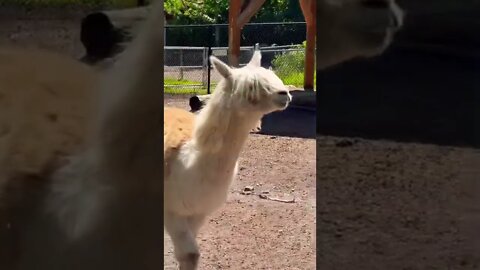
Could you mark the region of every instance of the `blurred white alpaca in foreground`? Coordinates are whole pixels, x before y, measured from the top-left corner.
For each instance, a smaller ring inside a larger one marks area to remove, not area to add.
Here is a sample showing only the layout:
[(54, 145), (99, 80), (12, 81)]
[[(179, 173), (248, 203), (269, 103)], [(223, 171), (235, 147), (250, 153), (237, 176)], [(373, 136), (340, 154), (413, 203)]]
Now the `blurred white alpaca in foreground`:
[(261, 54), (257, 50), (247, 66), (240, 68), (231, 68), (216, 58), (211, 56), (211, 63), (221, 75), (222, 79), (213, 93), (209, 102), (198, 115), (178, 109), (166, 108), (164, 121), (165, 181), (164, 186), (165, 190), (164, 207), (165, 226), (172, 239), (175, 249), (175, 254), (182, 270), (191, 270), (196, 269), (200, 255), (195, 238), (206, 217), (225, 203), (230, 185), (236, 174), (239, 155), (252, 127), (267, 113), (285, 109), (291, 101), (291, 96), (282, 81), (271, 71), (260, 66)]
[[(107, 73), (101, 76), (83, 65), (70, 62), (57, 55), (31, 51), (31, 61), (42, 59), (45, 63), (22, 61), (23, 54), (10, 54), (8, 50), (0, 50), (0, 99), (1, 105), (0, 128), (0, 269), (18, 270), (45, 269), (53, 270), (78, 269), (91, 269), (95, 270), (114, 269), (137, 270), (162, 268), (162, 218), (159, 210), (163, 203), (162, 158), (160, 133), (162, 129), (162, 80), (163, 48), (163, 1), (157, 1), (150, 10), (151, 14), (137, 38)], [(92, 114), (90, 105), (95, 98), (95, 93), (101, 94), (96, 115)], [(92, 118), (82, 114), (91, 114)]]

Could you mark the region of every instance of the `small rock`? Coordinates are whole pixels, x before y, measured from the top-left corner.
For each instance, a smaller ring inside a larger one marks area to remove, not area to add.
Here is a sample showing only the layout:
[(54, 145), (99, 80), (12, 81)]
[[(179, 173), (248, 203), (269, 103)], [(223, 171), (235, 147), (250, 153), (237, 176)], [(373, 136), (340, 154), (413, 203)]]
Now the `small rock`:
[(240, 194), (245, 195), (249, 195), (253, 194), (254, 188), (253, 186), (246, 186), (240, 193)]
[(349, 140), (341, 140), (335, 143), (336, 148), (337, 147), (348, 147), (353, 146), (354, 142)]
[(254, 191), (254, 187), (252, 186), (246, 186), (245, 188), (244, 186), (244, 191)]

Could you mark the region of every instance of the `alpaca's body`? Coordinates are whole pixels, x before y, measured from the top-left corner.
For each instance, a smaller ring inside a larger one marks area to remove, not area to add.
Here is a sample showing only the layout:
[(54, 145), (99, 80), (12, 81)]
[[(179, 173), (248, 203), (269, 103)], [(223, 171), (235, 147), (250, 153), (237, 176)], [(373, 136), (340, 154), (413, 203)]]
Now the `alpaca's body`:
[[(198, 215), (206, 216), (223, 204), (229, 184), (233, 178), (233, 174), (225, 175), (225, 170), (210, 170), (204, 168), (209, 168), (214, 164), (218, 163), (218, 154), (208, 154), (197, 151), (192, 143), (195, 120), (195, 115), (182, 109), (172, 108), (164, 108), (164, 163), (165, 167), (164, 190), (165, 210), (173, 212), (185, 216)], [(213, 188), (209, 185), (205, 185), (205, 180), (221, 183)]]
[(78, 152), (83, 144), (87, 133), (91, 116), (93, 112), (92, 102), (95, 98), (95, 86), (98, 81), (98, 74), (89, 67), (67, 57), (41, 50), (31, 50), (9, 47), (0, 48), (0, 167), (3, 175), (28, 173), (37, 174), (43, 171), (53, 163), (60, 156)]
[(168, 176), (164, 185), (165, 191), (165, 211), (184, 216), (206, 216), (212, 213), (213, 211), (222, 206), (226, 199), (228, 189), (236, 173), (236, 161), (233, 166), (229, 164), (225, 166), (221, 165), (228, 154), (221, 154), (211, 155), (199, 153), (191, 144), (187, 143), (180, 150), (175, 160), (171, 164), (171, 172)]
[(181, 147), (185, 142), (191, 139), (193, 131), (194, 124), (194, 120), (195, 116), (191, 113), (181, 109), (175, 108), (164, 108), (164, 119), (168, 119), (164, 123), (164, 173), (165, 177), (164, 180), (166, 180), (169, 173), (170, 165), (170, 161), (178, 154)]
[[(165, 160), (170, 160), (168, 171), (170, 172), (165, 179), (165, 210), (174, 212), (179, 215), (189, 216), (190, 215), (201, 215), (206, 216), (218, 208), (225, 202), (228, 189), (237, 172), (237, 159), (240, 153), (241, 148), (247, 138), (251, 125), (249, 118), (247, 121), (238, 119), (236, 121), (232, 121), (225, 131), (218, 131), (224, 133), (217, 135), (213, 133), (209, 135), (214, 137), (219, 136), (224, 144), (219, 151), (199, 151), (197, 144), (193, 136), (188, 140), (183, 140), (183, 144), (176, 151), (172, 151), (173, 157), (165, 156)], [(190, 122), (188, 126), (181, 127), (183, 129), (188, 128), (195, 123)], [(170, 122), (172, 119), (166, 119), (165, 122)]]
[(175, 249), (175, 254), (182, 270), (193, 270), (197, 268), (200, 253), (195, 238), (200, 228), (209, 215), (224, 204), (227, 198), (229, 188), (237, 173), (239, 155), (251, 129), (256, 125), (263, 115), (273, 111), (285, 109), (291, 100), (291, 96), (282, 81), (271, 71), (260, 67), (260, 52), (256, 51), (250, 63), (243, 68), (235, 69), (229, 67), (214, 57), (211, 60), (216, 69), (223, 77), (206, 105), (197, 116), (189, 112), (177, 110), (175, 115), (172, 109), (166, 109), (164, 121), (165, 165), (166, 169), (164, 187), (164, 208), (165, 226), (172, 239)]

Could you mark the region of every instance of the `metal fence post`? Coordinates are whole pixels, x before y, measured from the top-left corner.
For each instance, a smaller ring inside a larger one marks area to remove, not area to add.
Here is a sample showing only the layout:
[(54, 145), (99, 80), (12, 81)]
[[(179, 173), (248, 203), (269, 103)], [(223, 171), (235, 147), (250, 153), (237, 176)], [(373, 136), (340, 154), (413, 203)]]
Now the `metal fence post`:
[(210, 57), (212, 54), (212, 48), (210, 47), (208, 47), (207, 56), (207, 94), (211, 94), (211, 68)]
[(184, 79), (183, 68), (184, 64), (183, 57), (183, 50), (180, 50), (180, 79), (178, 80), (182, 80)]
[(215, 30), (215, 45), (216, 47), (220, 47), (220, 26), (218, 25), (216, 25), (214, 26)]
[(203, 49), (202, 64), (202, 86), (205, 88), (207, 88), (208, 78), (208, 47), (204, 47)]

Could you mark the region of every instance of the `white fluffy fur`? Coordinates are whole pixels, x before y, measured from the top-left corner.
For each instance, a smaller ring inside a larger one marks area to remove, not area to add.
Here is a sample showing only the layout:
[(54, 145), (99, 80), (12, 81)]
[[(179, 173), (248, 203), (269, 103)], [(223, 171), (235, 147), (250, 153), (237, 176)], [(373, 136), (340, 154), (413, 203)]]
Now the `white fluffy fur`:
[(196, 269), (199, 257), (199, 253), (195, 237), (207, 216), (223, 205), (227, 197), (228, 189), (237, 172), (237, 161), (241, 150), (253, 126), (260, 120), (262, 116), (273, 111), (285, 109), (291, 100), (291, 96), (283, 82), (271, 71), (260, 67), (260, 52), (256, 51), (252, 59), (248, 65), (242, 68), (231, 68), (213, 56), (211, 60), (213, 65), (223, 78), (214, 91), (208, 103), (196, 117), (192, 137), (182, 145), (170, 164), (170, 172), (165, 179), (165, 202), (164, 206), (165, 226), (172, 239), (175, 249), (175, 254), (180, 264), (180, 269), (191, 270)]

